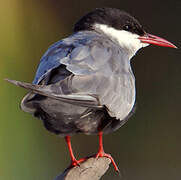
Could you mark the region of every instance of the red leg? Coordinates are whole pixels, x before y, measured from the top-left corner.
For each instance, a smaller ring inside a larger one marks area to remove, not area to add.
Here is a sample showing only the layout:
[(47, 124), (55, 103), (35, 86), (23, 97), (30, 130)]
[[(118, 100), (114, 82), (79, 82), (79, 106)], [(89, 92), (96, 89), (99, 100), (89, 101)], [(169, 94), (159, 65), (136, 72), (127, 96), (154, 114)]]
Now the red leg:
[(96, 153), (96, 158), (101, 157), (106, 157), (110, 159), (116, 171), (120, 171), (119, 170), (114, 160), (111, 155), (104, 152), (103, 145), (103, 137), (102, 139), (103, 133), (101, 132), (99, 132), (99, 150), (97, 154)]
[(86, 160), (86, 158), (83, 158), (79, 160), (76, 160), (76, 159), (73, 153), (72, 146), (71, 148), (71, 143), (70, 136), (65, 136), (65, 139), (68, 146), (69, 154), (70, 152), (71, 162), (71, 166), (79, 166), (79, 162), (80, 163)]

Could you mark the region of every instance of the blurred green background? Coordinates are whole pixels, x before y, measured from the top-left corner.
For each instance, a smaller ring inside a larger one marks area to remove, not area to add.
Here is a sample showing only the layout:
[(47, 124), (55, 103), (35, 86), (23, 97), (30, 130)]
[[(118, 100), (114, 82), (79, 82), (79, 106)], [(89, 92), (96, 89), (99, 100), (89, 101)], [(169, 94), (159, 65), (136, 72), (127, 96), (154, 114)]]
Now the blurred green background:
[[(93, 0), (89, 1), (83, 0), (76, 1), (70, 0), (0, 0), (0, 180), (51, 180), (68, 166), (70, 160), (64, 140), (46, 131), (42, 125), (41, 121), (34, 118), (20, 110), (19, 104), (26, 90), (14, 86), (2, 80), (7, 77), (13, 79), (29, 82), (33, 80), (34, 74), (40, 58), (49, 45), (71, 34), (73, 25), (82, 15), (96, 7), (116, 7), (127, 11), (139, 19), (147, 31), (167, 39), (181, 47), (181, 25), (180, 21), (181, 15), (181, 0), (152, 0), (148, 1), (116, 0)], [(111, 153), (118, 164), (124, 180), (177, 180), (181, 179), (181, 145), (180, 143), (181, 135), (181, 56), (180, 49), (174, 49), (155, 47), (150, 47), (140, 51), (132, 61), (136, 77), (137, 89), (137, 109), (135, 115), (131, 117), (127, 124), (116, 132), (105, 136), (104, 139), (105, 151)], [(77, 135), (72, 138), (73, 142), (73, 147), (77, 156), (82, 157), (93, 154), (98, 151), (98, 138), (94, 136)], [(112, 167), (103, 178), (104, 180), (115, 179), (120, 179), (116, 175)]]

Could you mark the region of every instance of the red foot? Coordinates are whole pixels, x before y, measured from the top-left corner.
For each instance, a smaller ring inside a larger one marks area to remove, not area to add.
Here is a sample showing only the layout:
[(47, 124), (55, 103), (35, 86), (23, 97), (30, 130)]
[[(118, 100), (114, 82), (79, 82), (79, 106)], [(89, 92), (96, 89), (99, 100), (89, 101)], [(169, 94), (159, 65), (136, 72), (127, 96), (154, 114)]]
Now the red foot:
[(73, 151), (71, 145), (70, 136), (66, 136), (65, 139), (68, 146), (68, 148), (70, 155), (71, 159), (71, 163), (70, 167), (79, 166), (81, 165), (79, 164), (83, 162), (88, 158), (83, 158), (79, 160), (76, 160), (75, 155), (74, 157)]
[(98, 152), (96, 155), (96, 158), (102, 157), (106, 157), (110, 159), (113, 165), (115, 170), (118, 172), (119, 172), (119, 170), (114, 160), (111, 155), (106, 153), (103, 151), (102, 152)]
[(97, 154), (96, 153), (96, 158), (101, 157), (106, 157), (110, 159), (116, 171), (119, 172), (119, 170), (114, 160), (110, 154), (105, 153), (103, 147), (103, 143), (102, 138), (103, 134), (100, 130), (99, 135), (99, 150)]
[(83, 159), (75, 160), (77, 159), (72, 160), (70, 167), (71, 166), (72, 167), (76, 166), (80, 166), (80, 163), (85, 162), (83, 161), (87, 160), (87, 158), (81, 158)]

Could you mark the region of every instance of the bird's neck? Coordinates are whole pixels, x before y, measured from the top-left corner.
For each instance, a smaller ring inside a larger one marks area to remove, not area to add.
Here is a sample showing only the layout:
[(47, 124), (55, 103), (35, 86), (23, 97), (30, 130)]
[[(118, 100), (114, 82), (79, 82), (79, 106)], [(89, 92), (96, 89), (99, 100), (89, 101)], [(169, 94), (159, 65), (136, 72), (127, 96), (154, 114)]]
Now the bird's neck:
[(144, 44), (140, 42), (141, 41), (137, 38), (140, 37), (136, 34), (134, 34), (124, 30), (118, 30), (103, 24), (95, 24), (94, 26), (94, 30), (98, 32), (98, 33), (102, 33), (107, 36), (106, 37), (110, 39), (123, 49), (125, 49), (124, 50), (130, 60), (133, 57), (140, 48), (144, 47)]

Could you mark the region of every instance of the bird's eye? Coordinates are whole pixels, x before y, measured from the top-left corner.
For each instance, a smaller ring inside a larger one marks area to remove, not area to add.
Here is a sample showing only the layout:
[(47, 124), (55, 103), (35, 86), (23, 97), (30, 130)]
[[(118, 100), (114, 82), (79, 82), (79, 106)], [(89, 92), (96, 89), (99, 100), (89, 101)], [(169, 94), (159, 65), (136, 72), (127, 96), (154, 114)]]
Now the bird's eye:
[(130, 31), (131, 30), (131, 26), (130, 25), (127, 25), (123, 26), (123, 29), (127, 31)]

